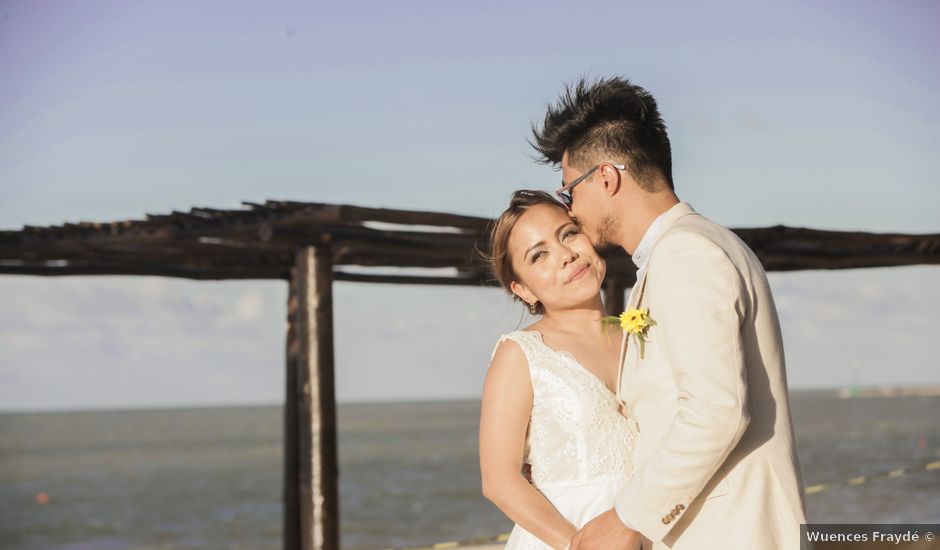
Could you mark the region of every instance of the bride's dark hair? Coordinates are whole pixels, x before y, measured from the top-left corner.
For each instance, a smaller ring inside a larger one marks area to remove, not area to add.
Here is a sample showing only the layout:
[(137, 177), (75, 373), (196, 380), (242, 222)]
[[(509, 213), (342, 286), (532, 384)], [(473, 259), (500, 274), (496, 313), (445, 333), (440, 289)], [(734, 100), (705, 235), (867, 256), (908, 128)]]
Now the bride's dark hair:
[[(510, 284), (514, 281), (518, 281), (518, 277), (512, 265), (512, 259), (509, 253), (508, 243), (513, 228), (522, 215), (530, 208), (537, 205), (547, 205), (558, 209), (568, 215), (567, 209), (547, 192), (535, 190), (520, 190), (513, 193), (509, 206), (499, 217), (492, 226), (489, 238), (489, 253), (483, 254), (488, 263), (493, 274), (498, 282), (510, 295), (515, 300), (522, 300), (510, 290)], [(529, 310), (531, 314), (544, 314), (543, 304), (536, 302), (535, 306)]]

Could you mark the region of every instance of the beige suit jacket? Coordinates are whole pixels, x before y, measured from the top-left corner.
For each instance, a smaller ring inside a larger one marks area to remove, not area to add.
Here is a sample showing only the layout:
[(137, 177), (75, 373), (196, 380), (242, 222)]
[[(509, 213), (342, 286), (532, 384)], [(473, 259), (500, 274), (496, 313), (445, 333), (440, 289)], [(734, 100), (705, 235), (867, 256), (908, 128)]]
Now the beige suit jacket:
[(629, 306), (647, 308), (656, 325), (649, 328), (642, 359), (636, 335), (625, 338), (620, 391), (629, 413), (638, 421), (640, 435), (636, 451), (636, 473), (618, 497), (615, 507), (620, 518), (655, 543), (653, 547), (679, 550), (800, 549), (799, 528), (805, 520), (801, 475), (792, 431), (781, 332), (767, 277), (757, 257), (733, 232), (702, 217), (686, 203), (678, 203), (663, 216), (661, 230), (649, 254), (646, 270), (631, 292)]

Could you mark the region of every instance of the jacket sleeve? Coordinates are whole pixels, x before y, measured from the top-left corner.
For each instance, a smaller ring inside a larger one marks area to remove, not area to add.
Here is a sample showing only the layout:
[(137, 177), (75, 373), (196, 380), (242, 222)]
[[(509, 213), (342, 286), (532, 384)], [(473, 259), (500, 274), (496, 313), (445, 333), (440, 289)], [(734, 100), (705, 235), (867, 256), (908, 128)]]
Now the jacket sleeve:
[(746, 399), (746, 375), (741, 331), (748, 307), (746, 289), (738, 271), (723, 249), (703, 235), (685, 230), (675, 230), (662, 235), (650, 258), (650, 271), (642, 303), (657, 324), (649, 329), (649, 337), (663, 354), (670, 371), (662, 376), (672, 376), (676, 387), (676, 415), (645, 463), (639, 467), (617, 498), (615, 508), (621, 520), (653, 541), (661, 541), (730, 454), (745, 431), (749, 421)]

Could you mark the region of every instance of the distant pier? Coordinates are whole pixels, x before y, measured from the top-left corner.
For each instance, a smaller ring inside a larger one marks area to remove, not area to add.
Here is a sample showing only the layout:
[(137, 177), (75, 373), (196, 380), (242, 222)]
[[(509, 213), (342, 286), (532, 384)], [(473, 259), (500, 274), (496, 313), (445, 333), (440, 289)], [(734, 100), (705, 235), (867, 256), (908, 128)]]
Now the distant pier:
[(940, 396), (940, 385), (933, 386), (901, 386), (865, 387), (854, 387), (839, 389), (838, 396), (843, 399), (854, 398), (891, 397), (928, 396)]

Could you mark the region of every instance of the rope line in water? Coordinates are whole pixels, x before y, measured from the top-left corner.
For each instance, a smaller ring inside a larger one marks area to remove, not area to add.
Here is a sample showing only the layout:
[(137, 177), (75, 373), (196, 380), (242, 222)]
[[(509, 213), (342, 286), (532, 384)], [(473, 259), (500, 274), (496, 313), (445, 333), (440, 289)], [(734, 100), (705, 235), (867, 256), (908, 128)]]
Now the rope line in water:
[[(899, 478), (916, 472), (940, 470), (940, 461), (936, 461), (866, 476), (854, 477), (844, 481), (832, 482), (811, 485), (804, 488), (805, 494), (815, 494), (841, 487), (856, 486), (882, 479)], [(495, 536), (480, 537), (459, 541), (438, 542), (430, 546), (407, 547), (396, 550), (443, 550), (478, 545), (494, 544), (507, 541), (510, 533), (505, 533)]]
[(818, 493), (840, 487), (861, 485), (875, 480), (891, 478), (898, 478), (915, 472), (924, 471), (940, 470), (940, 461), (931, 462), (906, 468), (902, 468), (872, 475), (855, 477), (845, 481), (824, 483), (808, 486), (804, 488), (806, 495)]

